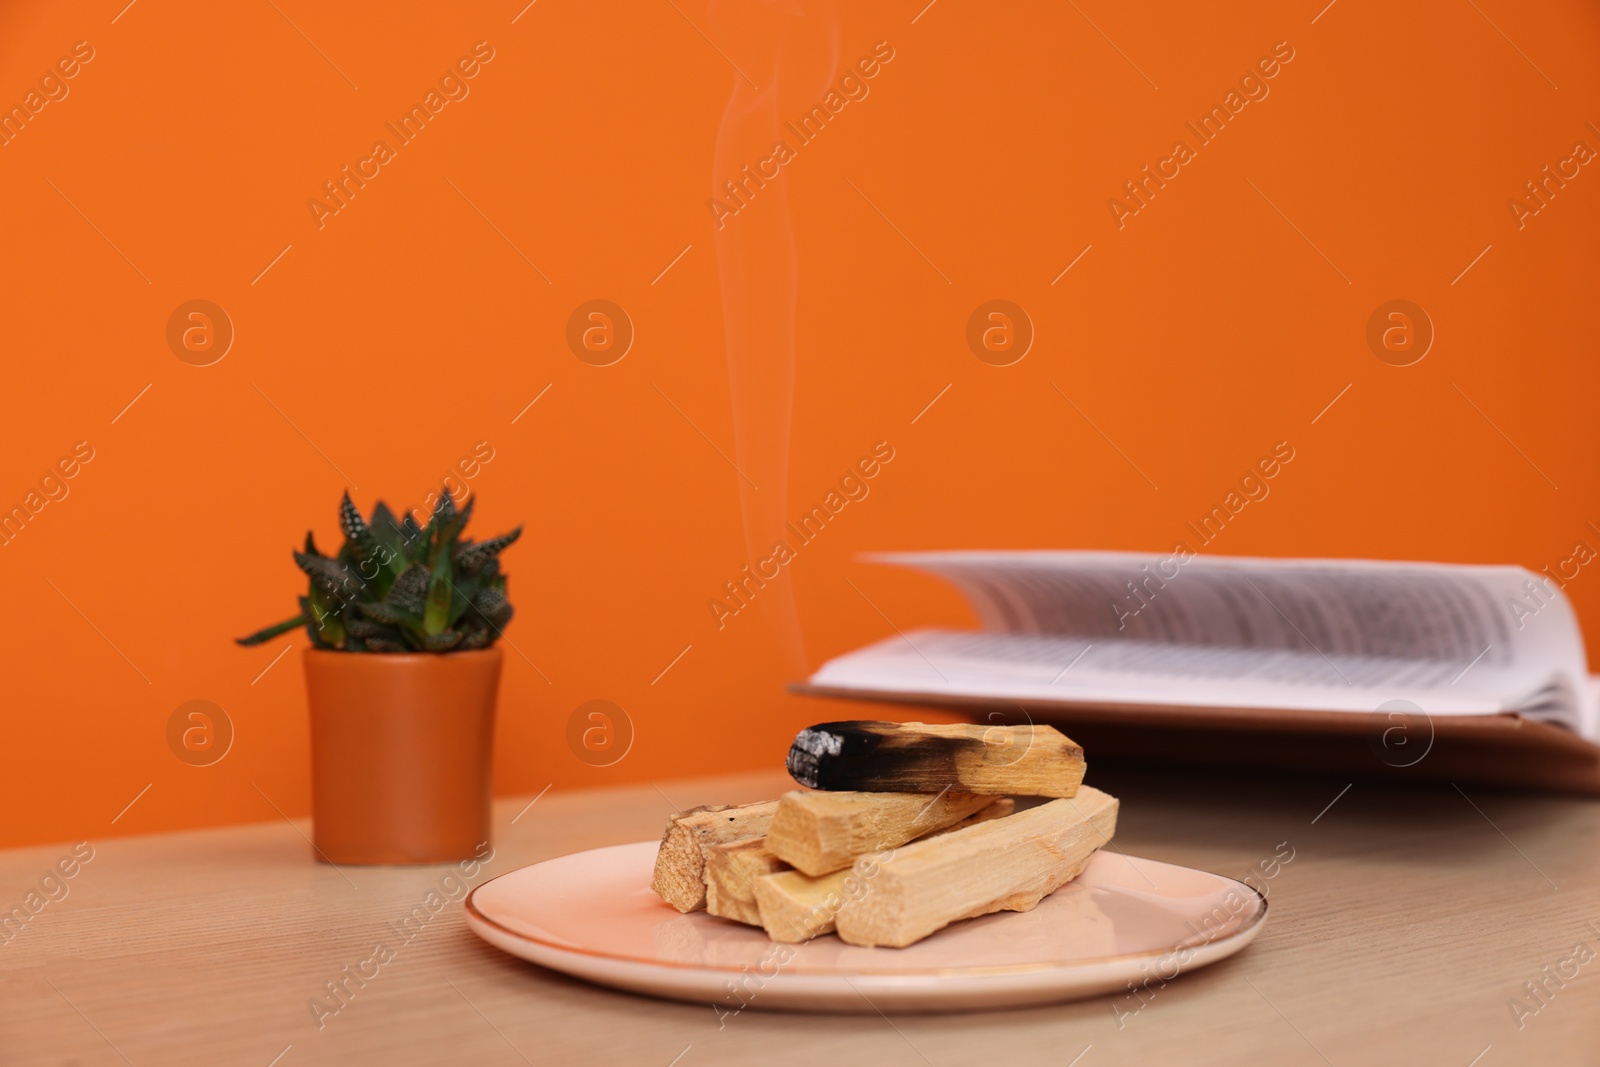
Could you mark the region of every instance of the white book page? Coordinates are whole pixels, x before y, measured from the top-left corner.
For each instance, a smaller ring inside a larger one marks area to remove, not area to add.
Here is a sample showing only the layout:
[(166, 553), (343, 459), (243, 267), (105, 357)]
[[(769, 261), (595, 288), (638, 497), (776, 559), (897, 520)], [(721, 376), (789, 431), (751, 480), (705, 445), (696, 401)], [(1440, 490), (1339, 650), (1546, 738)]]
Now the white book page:
[(1596, 703), (1587, 696), (1586, 660), (1571, 604), (1550, 583), (1520, 568), (1353, 561), (1239, 559), (1080, 552), (894, 554), (870, 557), (928, 571), (954, 582), (971, 600), (986, 630), (982, 636), (927, 632), (885, 642), (826, 664), (812, 683), (849, 688), (1080, 701), (1371, 711), (1389, 699), (1410, 699), (1432, 714), (1479, 714), (1521, 709), (1596, 737)]
[[(1096, 641), (1050, 635), (1005, 635), (918, 629), (831, 660), (812, 676), (811, 684), (827, 688), (954, 698), (1005, 698), (1091, 704), (1253, 708), (1372, 712), (1389, 700), (1408, 699), (1432, 715), (1483, 715), (1536, 704), (1545, 688), (1502, 668), (1485, 668), (1477, 686), (1449, 685), (1462, 666), (1433, 661), (1338, 655), (1325, 658), (1316, 652), (1125, 641)], [(1568, 722), (1569, 699), (1541, 712), (1539, 717)]]

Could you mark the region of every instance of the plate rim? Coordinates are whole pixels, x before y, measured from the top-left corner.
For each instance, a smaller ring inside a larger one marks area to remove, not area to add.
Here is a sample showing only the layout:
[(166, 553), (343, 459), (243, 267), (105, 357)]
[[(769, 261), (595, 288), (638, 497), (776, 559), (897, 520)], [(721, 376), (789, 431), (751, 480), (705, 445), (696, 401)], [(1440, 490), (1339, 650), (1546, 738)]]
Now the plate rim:
[[(797, 977), (804, 975), (820, 979), (836, 979), (842, 975), (890, 979), (923, 980), (934, 978), (988, 978), (1032, 975), (1060, 971), (1071, 971), (1094, 965), (1129, 963), (1150, 959), (1160, 959), (1185, 949), (1214, 950), (1239, 940), (1252, 941), (1265, 921), (1270, 907), (1267, 897), (1248, 883), (1209, 871), (1117, 852), (1122, 858), (1166, 865), (1206, 874), (1246, 889), (1258, 902), (1258, 911), (1244, 926), (1226, 937), (1192, 943), (1180, 943), (1160, 949), (1106, 956), (1076, 958), (1065, 962), (937, 968), (910, 971), (857, 968), (791, 972)], [(546, 862), (603, 850), (660, 844), (653, 839), (584, 849), (527, 864), (489, 879), (471, 890), (463, 903), (469, 926), (480, 924), (505, 937), (534, 945), (545, 951), (645, 968), (731, 975), (744, 974), (744, 967), (650, 959), (558, 943), (512, 929), (484, 914), (474, 901), (479, 890)], [(772, 946), (792, 943), (771, 941)], [(810, 942), (794, 943), (797, 948)]]

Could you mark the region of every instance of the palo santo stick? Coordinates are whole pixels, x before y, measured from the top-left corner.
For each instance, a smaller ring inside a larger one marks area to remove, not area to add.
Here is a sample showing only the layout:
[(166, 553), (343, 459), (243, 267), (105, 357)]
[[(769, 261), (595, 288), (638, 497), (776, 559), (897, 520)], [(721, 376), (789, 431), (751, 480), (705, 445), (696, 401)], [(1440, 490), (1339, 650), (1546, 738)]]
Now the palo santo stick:
[[(865, 890), (865, 884), (849, 867), (820, 877), (811, 877), (797, 871), (784, 871), (756, 879), (753, 889), (760, 922), (771, 939), (784, 942), (801, 942), (834, 931), (837, 911), (852, 896)], [(967, 817), (955, 826), (934, 832), (930, 837), (947, 834), (978, 823), (1011, 816), (1015, 808), (1014, 800), (1002, 797)]]
[(841, 908), (835, 918), (839, 938), (854, 945), (905, 947), (955, 921), (1002, 910), (1025, 911), (1080, 873), (1096, 850), (1112, 839), (1119, 801), (1095, 788), (1083, 787), (1076, 798), (1060, 799), (1011, 816), (904, 846), (890, 855), (862, 856), (852, 870), (867, 886), (864, 893)]
[(820, 876), (849, 866), (858, 855), (896, 846), (955, 823), (992, 802), (994, 797), (948, 792), (927, 795), (904, 793), (810, 792), (793, 791), (781, 797), (767, 832), (767, 846), (773, 853), (807, 875)]
[(755, 896), (755, 882), (766, 875), (790, 870), (790, 866), (770, 851), (765, 836), (711, 847), (705, 850), (706, 909), (710, 914), (757, 926), (762, 924)]
[(798, 783), (815, 789), (937, 793), (943, 790), (980, 794), (1072, 797), (1081, 783), (1086, 767), (1082, 748), (1051, 726), (1035, 725), (1009, 727), (966, 724), (939, 725), (864, 721), (821, 723), (799, 732), (785, 764)]
[(929, 833), (926, 837), (932, 837), (962, 829), (972, 825), (1010, 816), (1015, 810), (1015, 801), (1009, 797), (996, 797), (987, 805), (963, 819), (957, 824)]
[(777, 806), (776, 800), (738, 806), (714, 805), (691, 809), (671, 816), (658, 853), (651, 888), (664, 900), (681, 912), (687, 913), (705, 907), (704, 851), (707, 847), (765, 835)]

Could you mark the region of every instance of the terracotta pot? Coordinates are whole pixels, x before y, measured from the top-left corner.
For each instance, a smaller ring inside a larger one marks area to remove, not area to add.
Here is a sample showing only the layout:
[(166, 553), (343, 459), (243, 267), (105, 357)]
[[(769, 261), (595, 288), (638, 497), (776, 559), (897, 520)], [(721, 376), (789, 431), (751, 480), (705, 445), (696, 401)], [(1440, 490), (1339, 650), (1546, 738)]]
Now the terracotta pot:
[(493, 648), (447, 654), (369, 654), (307, 649), (304, 654), (311, 723), (314, 842), (319, 859), (338, 864), (427, 864), (470, 859), (489, 838), (494, 716), (503, 653)]

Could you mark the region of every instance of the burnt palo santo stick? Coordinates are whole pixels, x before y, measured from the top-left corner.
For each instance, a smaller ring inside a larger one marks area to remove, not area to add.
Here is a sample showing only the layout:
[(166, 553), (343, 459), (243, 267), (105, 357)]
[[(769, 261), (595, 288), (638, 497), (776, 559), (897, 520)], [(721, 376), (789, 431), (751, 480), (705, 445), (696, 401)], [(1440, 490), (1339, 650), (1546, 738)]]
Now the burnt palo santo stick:
[(1040, 725), (987, 727), (971, 724), (940, 725), (870, 721), (841, 721), (814, 725), (798, 733), (785, 763), (792, 777), (803, 786), (828, 791), (912, 792), (937, 793), (944, 790), (989, 795), (1029, 795), (1059, 798), (1075, 796), (1086, 769), (1082, 748), (1051, 726)]

